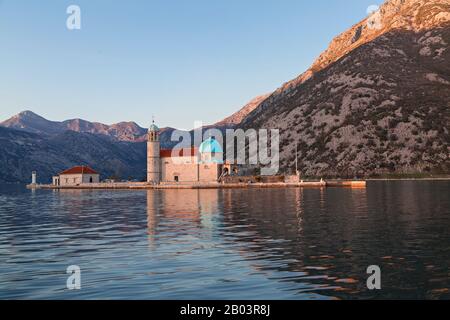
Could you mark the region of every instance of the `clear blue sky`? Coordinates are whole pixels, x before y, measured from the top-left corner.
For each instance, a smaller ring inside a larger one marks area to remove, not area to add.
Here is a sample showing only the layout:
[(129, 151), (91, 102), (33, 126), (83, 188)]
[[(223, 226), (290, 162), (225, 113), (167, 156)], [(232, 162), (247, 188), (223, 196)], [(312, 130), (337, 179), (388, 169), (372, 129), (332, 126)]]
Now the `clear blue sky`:
[[(381, 4), (381, 0), (138, 0), (120, 1), (94, 0), (46, 0), (40, 1), (0, 0), (0, 121), (28, 108), (52, 121), (78, 118), (110, 124), (120, 121), (135, 121), (142, 126), (148, 126), (154, 113), (159, 125), (191, 129), (195, 120), (212, 123), (230, 115), (255, 96), (272, 91), (305, 70), (326, 47), (333, 37), (365, 17), (367, 7), (372, 4)], [(73, 3), (81, 7), (82, 30), (70, 31), (66, 29), (66, 8)]]

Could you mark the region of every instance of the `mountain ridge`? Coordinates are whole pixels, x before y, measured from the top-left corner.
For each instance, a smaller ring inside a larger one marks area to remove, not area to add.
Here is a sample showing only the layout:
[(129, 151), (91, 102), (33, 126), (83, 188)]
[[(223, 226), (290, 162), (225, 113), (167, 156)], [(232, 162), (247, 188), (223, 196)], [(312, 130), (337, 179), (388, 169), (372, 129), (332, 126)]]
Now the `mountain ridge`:
[[(334, 39), (327, 50), (320, 56), (307, 72), (282, 86), (246, 117), (240, 125), (243, 129), (254, 128), (279, 128), (281, 133), (281, 169), (292, 172), (296, 145), (298, 145), (301, 159), (300, 168), (303, 174), (311, 176), (371, 176), (384, 173), (427, 172), (450, 172), (450, 163), (448, 155), (450, 148), (450, 138), (448, 126), (450, 122), (450, 54), (448, 48), (450, 41), (450, 7), (447, 1), (391, 0), (381, 6), (380, 13), (381, 28), (376, 30), (359, 28), (367, 23), (367, 18)], [(355, 39), (362, 42), (350, 50), (346, 45)]]
[(61, 133), (67, 130), (83, 133), (104, 134), (112, 137), (120, 141), (144, 141), (143, 137), (146, 133), (146, 130), (142, 128), (134, 122), (122, 122), (110, 125), (103, 124), (98, 122), (92, 122), (78, 118), (61, 121), (51, 121), (29, 110), (21, 112), (6, 120), (0, 123), (0, 126), (34, 133), (51, 135), (52, 134)]
[[(327, 49), (315, 60), (310, 68), (299, 76), (287, 82), (273, 93), (280, 93), (307, 80), (316, 73), (360, 46), (369, 42), (393, 29), (399, 29), (406, 28), (409, 30), (420, 31), (450, 21), (450, 2), (444, 4), (442, 0), (389, 0), (382, 4), (377, 11), (373, 13), (336, 37), (331, 41)], [(433, 14), (432, 6), (437, 6), (442, 9), (437, 14)]]
[(251, 100), (240, 109), (236, 112), (234, 113), (230, 116), (214, 124), (213, 126), (230, 126), (230, 127), (239, 125), (245, 117), (246, 117), (254, 110), (260, 106), (262, 102), (266, 100), (271, 94), (264, 94), (254, 98)]

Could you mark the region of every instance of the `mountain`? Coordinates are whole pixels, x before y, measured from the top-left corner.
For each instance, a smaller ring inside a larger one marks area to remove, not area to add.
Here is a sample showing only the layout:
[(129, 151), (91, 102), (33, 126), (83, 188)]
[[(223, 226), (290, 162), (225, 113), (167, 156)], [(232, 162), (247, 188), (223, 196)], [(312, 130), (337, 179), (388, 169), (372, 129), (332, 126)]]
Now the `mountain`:
[(61, 124), (64, 131), (68, 130), (78, 132), (85, 133), (100, 134), (104, 135), (109, 136), (119, 141), (140, 142), (145, 141), (147, 132), (147, 130), (139, 126), (134, 122), (121, 122), (116, 124), (110, 125), (100, 124), (102, 123), (91, 122), (79, 119), (65, 120)]
[(0, 126), (15, 129), (32, 133), (43, 134), (55, 134), (63, 132), (62, 124), (58, 122), (48, 120), (36, 114), (31, 111), (24, 111), (3, 122), (0, 122)]
[(218, 127), (231, 127), (239, 125), (250, 113), (260, 106), (260, 104), (270, 96), (270, 94), (266, 94), (257, 97), (253, 99), (238, 111), (235, 113), (219, 122), (218, 122), (213, 126)]
[(284, 172), (293, 171), (296, 145), (298, 145), (300, 170), (303, 174), (309, 176), (374, 176), (387, 173), (420, 173), (427, 172), (450, 173), (450, 50), (450, 2), (440, 0), (391, 0), (382, 5), (379, 12), (357, 24), (334, 39), (328, 48), (305, 73), (285, 84), (267, 98), (238, 125), (242, 128), (279, 128), (281, 135), (280, 166)]
[(437, 27), (450, 21), (450, 2), (445, 0), (391, 0), (385, 2), (378, 11), (368, 18), (361, 21), (345, 32), (333, 39), (329, 46), (319, 57), (308, 70), (296, 78), (283, 85), (276, 93), (281, 93), (300, 84), (308, 79), (316, 73), (333, 63), (360, 46), (367, 43), (388, 32), (395, 29), (400, 30), (420, 31)]
[(102, 179), (113, 175), (126, 179), (130, 177), (141, 180), (146, 176), (146, 144), (116, 141), (104, 135), (98, 135), (87, 133), (80, 133), (72, 131), (65, 131), (51, 136), (0, 127), (0, 182), (30, 182), (31, 171), (38, 171), (38, 183), (50, 183), (52, 175), (56, 174), (70, 167), (77, 165), (89, 165), (101, 173)]
[(67, 120), (62, 122), (50, 121), (30, 111), (24, 111), (1, 123), (0, 126), (29, 132), (33, 133), (51, 135), (61, 133), (68, 130), (83, 133), (102, 134), (113, 138), (119, 141), (145, 141), (146, 129), (139, 127), (135, 122), (122, 122), (117, 124), (109, 125), (77, 119)]
[[(107, 136), (117, 141), (130, 142), (142, 142), (146, 141), (147, 133), (147, 129), (142, 128), (134, 122), (122, 122), (112, 125), (108, 125), (96, 122), (91, 122), (80, 119), (73, 119), (60, 122), (47, 120), (31, 111), (23, 111), (9, 119), (0, 123), (0, 127), (9, 128), (49, 136), (57, 134), (61, 134), (67, 131), (72, 131), (80, 133), (88, 133)], [(170, 128), (161, 128), (161, 140), (163, 145), (168, 146), (174, 145), (170, 140), (172, 132), (176, 129)]]

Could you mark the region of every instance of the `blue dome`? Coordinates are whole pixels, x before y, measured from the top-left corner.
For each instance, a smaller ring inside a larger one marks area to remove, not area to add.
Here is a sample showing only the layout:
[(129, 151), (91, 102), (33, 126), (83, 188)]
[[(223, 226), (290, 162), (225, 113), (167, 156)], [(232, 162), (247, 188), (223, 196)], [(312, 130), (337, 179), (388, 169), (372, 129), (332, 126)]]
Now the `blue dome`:
[(223, 150), (220, 144), (213, 138), (210, 138), (206, 140), (200, 145), (199, 150), (200, 153), (223, 153)]

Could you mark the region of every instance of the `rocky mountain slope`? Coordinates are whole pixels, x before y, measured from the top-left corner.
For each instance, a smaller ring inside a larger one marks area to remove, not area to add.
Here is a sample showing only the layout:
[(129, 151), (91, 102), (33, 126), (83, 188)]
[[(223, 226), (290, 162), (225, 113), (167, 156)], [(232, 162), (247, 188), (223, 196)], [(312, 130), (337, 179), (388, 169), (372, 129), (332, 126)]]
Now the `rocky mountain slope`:
[(365, 44), (390, 31), (396, 29), (415, 31), (427, 30), (428, 29), (438, 27), (450, 21), (450, 1), (446, 0), (388, 0), (379, 9), (367, 18), (358, 23), (332, 40), (329, 46), (316, 60), (309, 69), (298, 77), (284, 84), (276, 93), (281, 93), (302, 83), (318, 72), (341, 58), (360, 46)]
[(260, 106), (260, 104), (270, 96), (270, 94), (266, 94), (257, 97), (253, 99), (238, 111), (233, 114), (230, 116), (215, 124), (214, 127), (222, 127), (224, 126), (229, 127), (233, 127), (238, 125), (253, 111)]
[(243, 128), (278, 128), (281, 132), (281, 167), (283, 171), (293, 171), (296, 143), (300, 152), (300, 169), (305, 176), (370, 176), (387, 173), (450, 172), (450, 49), (450, 2), (441, 0), (392, 0), (386, 2), (376, 15), (359, 23), (333, 40), (328, 49), (317, 59), (309, 70), (277, 90), (244, 119), (239, 126)]

